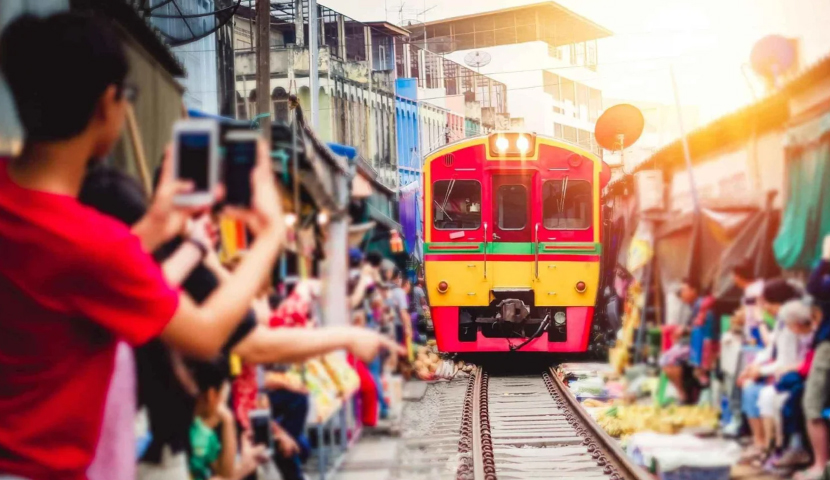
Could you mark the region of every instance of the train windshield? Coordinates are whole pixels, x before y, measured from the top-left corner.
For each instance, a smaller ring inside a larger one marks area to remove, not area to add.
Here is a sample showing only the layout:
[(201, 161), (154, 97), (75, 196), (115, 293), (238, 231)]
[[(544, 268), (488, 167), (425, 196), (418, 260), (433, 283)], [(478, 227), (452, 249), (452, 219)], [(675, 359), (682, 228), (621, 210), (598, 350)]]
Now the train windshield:
[(433, 219), (435, 228), (441, 230), (477, 230), (481, 224), (481, 185), (478, 181), (470, 180), (441, 180), (433, 183), (432, 207)]
[(586, 229), (591, 226), (592, 214), (592, 190), (590, 182), (583, 180), (569, 180), (566, 176), (565, 179), (545, 181), (543, 185), (543, 208), (544, 228), (554, 230), (577, 230)]

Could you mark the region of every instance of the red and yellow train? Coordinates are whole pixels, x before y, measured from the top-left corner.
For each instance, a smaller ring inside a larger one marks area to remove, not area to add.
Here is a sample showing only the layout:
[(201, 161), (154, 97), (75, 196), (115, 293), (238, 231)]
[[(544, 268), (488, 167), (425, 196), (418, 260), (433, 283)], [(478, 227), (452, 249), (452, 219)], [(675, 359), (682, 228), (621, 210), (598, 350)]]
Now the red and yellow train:
[(502, 132), (466, 139), (443, 147), (427, 155), (423, 168), (425, 278), (438, 347), (443, 352), (489, 352), (518, 350), (530, 352), (582, 352), (588, 350), (591, 333), (600, 329), (594, 318), (602, 287), (602, 222), (601, 191), (610, 178), (610, 169), (595, 154), (559, 140), (529, 133)]

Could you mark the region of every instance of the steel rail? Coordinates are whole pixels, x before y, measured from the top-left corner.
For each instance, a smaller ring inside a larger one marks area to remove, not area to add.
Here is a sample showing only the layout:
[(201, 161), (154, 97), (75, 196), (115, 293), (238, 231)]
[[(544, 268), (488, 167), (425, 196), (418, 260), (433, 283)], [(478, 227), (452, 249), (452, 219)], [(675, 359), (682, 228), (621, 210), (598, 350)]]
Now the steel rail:
[(545, 382), (554, 400), (563, 408), (575, 414), (568, 416), (568, 420), (577, 432), (584, 438), (583, 442), (596, 460), (598, 464), (605, 467), (604, 472), (612, 479), (641, 480), (650, 480), (654, 479), (644, 469), (634, 464), (620, 447), (617, 442), (600, 427), (571, 392), (557, 374), (556, 369), (552, 367), (544, 374)]

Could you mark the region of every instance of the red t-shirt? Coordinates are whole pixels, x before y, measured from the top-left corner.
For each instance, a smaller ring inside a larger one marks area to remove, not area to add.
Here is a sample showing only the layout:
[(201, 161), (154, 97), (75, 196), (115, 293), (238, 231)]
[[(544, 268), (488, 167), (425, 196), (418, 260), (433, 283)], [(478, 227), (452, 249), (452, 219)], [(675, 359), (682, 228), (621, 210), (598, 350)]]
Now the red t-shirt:
[(36, 479), (84, 479), (95, 452), (101, 428), (105, 401), (114, 366), (116, 339), (122, 339), (134, 345), (139, 345), (157, 336), (171, 319), (178, 305), (178, 292), (167, 285), (159, 268), (126, 226), (81, 204), (73, 197), (29, 190), (14, 183), (7, 172), (7, 162), (0, 159), (0, 333), (0, 472)]

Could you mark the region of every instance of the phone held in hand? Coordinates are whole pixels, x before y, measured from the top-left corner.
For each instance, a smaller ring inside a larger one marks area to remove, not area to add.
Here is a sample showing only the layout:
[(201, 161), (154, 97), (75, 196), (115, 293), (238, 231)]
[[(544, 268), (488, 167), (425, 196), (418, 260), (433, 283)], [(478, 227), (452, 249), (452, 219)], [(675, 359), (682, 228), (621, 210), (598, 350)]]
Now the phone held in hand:
[(189, 181), (193, 183), (193, 190), (187, 193), (177, 195), (174, 200), (177, 205), (190, 206), (198, 206), (209, 205), (213, 200), (213, 192), (218, 180), (219, 156), (218, 152), (219, 130), (217, 121), (205, 119), (189, 119), (177, 121), (173, 126), (173, 135), (174, 175), (179, 180)]
[(225, 202), (230, 205), (250, 207), (252, 191), (251, 186), (251, 173), (256, 163), (257, 143), (260, 137), (258, 132), (250, 130), (231, 130), (225, 135), (224, 182), (226, 190)]
[(253, 432), (253, 441), (255, 445), (263, 445), (266, 447), (268, 456), (273, 455), (274, 449), (274, 440), (271, 425), (270, 411), (263, 409), (251, 411), (249, 415), (251, 425)]

